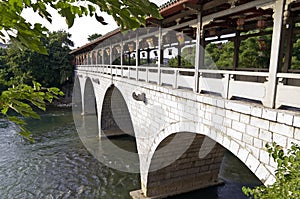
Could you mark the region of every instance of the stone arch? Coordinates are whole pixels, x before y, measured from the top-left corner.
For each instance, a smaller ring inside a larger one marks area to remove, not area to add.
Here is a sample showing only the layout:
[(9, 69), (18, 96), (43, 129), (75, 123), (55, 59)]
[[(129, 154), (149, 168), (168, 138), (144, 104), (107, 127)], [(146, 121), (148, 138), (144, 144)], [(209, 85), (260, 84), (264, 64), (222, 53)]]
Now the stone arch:
[[(106, 158), (112, 162), (117, 162), (117, 164), (113, 165), (113, 168), (123, 171), (134, 173), (139, 173), (140, 169), (140, 162), (139, 155), (137, 151), (137, 143), (133, 126), (130, 113), (127, 104), (123, 95), (118, 87), (112, 84), (108, 83), (108, 84), (103, 85), (105, 93), (101, 98), (101, 114), (99, 111), (99, 125), (101, 128), (101, 143), (103, 151), (109, 151), (110, 156)], [(120, 160), (124, 162), (119, 163)]]
[(132, 121), (130, 113), (127, 104), (123, 95), (120, 90), (115, 85), (111, 85), (106, 91), (104, 97), (102, 105), (101, 114), (101, 128), (102, 132), (107, 133), (106, 135), (119, 135), (126, 134), (131, 136), (135, 135)]
[(82, 110), (81, 114), (74, 117), (74, 112), (73, 115), (77, 130), (81, 139), (84, 144), (84, 145), (88, 146), (89, 144), (88, 139), (94, 137), (92, 138), (97, 138), (99, 135), (98, 115), (97, 104), (97, 98), (96, 98), (94, 85), (90, 77), (85, 77), (87, 78), (82, 78), (82, 83), (81, 87), (83, 92), (82, 93)]
[[(203, 129), (203, 124), (197, 124), (193, 122), (179, 122), (171, 125), (158, 134), (154, 140), (149, 152), (147, 163), (143, 165), (149, 171), (141, 175), (143, 192), (148, 197), (167, 196), (187, 192), (209, 186), (218, 184), (218, 174), (224, 154), (227, 150), (229, 151), (248, 167), (257, 178), (264, 184), (268, 177), (273, 177), (272, 172), (268, 170), (265, 166), (242, 145), (223, 134), (217, 137), (216, 131), (204, 131), (201, 133), (196, 129)], [(162, 160), (167, 161), (170, 159), (169, 155), (173, 155), (180, 145), (187, 143), (189, 146), (184, 153), (181, 153), (177, 160), (162, 168), (152, 168), (156, 165), (163, 165)], [(176, 136), (182, 134), (182, 140), (180, 143), (180, 137), (173, 143), (174, 149), (168, 152), (156, 154), (156, 150), (160, 150), (173, 141)], [(208, 153), (202, 160), (198, 158), (200, 154), (200, 147), (202, 151), (208, 150), (204, 154)], [(194, 135), (194, 136), (184, 140), (185, 135)], [(253, 162), (259, 166), (252, 167)], [(187, 139), (193, 139), (192, 142)], [(203, 183), (203, 179), (205, 179), (205, 183)]]
[(84, 92), (83, 99), (83, 115), (97, 115), (97, 108), (96, 97), (94, 87), (92, 82), (90, 78), (88, 76), (85, 82)]
[(82, 93), (81, 84), (78, 76), (76, 76), (74, 82), (73, 90), (72, 95), (72, 104), (73, 114), (74, 112), (79, 115), (83, 112), (83, 106)]

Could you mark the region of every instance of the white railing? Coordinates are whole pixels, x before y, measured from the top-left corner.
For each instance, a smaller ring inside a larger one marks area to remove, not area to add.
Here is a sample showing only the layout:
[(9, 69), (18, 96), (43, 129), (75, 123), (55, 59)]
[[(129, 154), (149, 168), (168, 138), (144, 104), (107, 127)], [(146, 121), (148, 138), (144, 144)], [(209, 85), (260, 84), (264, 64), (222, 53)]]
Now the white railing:
[[(269, 98), (275, 96), (269, 96), (268, 93), (269, 84), (268, 80), (269, 74), (268, 72), (231, 71), (229, 70), (199, 70), (199, 74), (195, 75), (195, 69), (177, 68), (158, 67), (142, 66), (137, 66), (103, 65), (79, 65), (76, 70), (98, 73), (120, 77), (148, 83), (152, 83), (159, 84), (163, 86), (169, 86), (175, 89), (184, 89), (193, 90), (202, 93), (209, 93), (218, 95), (226, 99), (241, 98), (260, 102), (264, 104), (270, 100)], [(277, 108), (283, 105), (300, 108), (300, 74), (282, 73), (277, 73), (277, 90), (275, 98), (275, 107)]]
[(300, 74), (282, 73), (278, 73), (277, 76), (278, 80), (276, 100), (276, 108), (278, 108), (283, 105), (295, 107), (300, 108), (300, 85), (299, 87), (300, 81)]

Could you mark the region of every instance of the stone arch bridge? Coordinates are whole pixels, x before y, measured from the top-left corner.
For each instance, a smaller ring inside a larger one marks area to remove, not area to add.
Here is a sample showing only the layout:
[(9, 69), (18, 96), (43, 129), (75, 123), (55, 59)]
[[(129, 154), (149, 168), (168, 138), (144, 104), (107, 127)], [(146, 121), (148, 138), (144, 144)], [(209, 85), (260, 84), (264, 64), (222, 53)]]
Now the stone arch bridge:
[[(77, 70), (74, 99), (81, 106), (83, 115), (90, 115), (97, 114), (97, 124), (100, 135), (104, 130), (121, 128), (125, 132), (133, 133), (136, 138), (137, 149), (139, 154), (144, 154), (139, 156), (142, 190), (144, 195), (148, 197), (167, 196), (194, 190), (201, 188), (218, 184), (218, 174), (225, 151), (228, 150), (241, 160), (263, 183), (268, 184), (274, 182), (274, 173), (276, 165), (269, 156), (264, 146), (267, 143), (275, 142), (287, 148), (292, 142), (299, 143), (300, 132), (299, 123), (300, 117), (298, 113), (266, 108), (258, 104), (233, 100), (228, 100), (208, 94), (196, 94), (192, 91), (175, 89), (104, 74)], [(143, 93), (146, 99), (142, 101), (133, 97), (134, 92), (138, 96)], [(175, 153), (178, 149), (178, 157), (166, 162), (171, 155)], [(159, 153), (155, 153), (165, 146), (169, 146)], [(168, 144), (173, 138), (173, 146)], [(114, 110), (106, 107), (114, 106)], [(112, 111), (118, 113), (113, 116)]]
[[(265, 148), (266, 143), (276, 142), (286, 149), (294, 142), (300, 144), (300, 75), (299, 56), (295, 56), (299, 50), (300, 18), (300, 2), (296, 0), (172, 0), (159, 8), (163, 19), (147, 18), (146, 28), (122, 33), (117, 29), (71, 52), (74, 57), (75, 69), (74, 108), (81, 114), (76, 118), (86, 118), (93, 115), (93, 122), (84, 123), (86, 128), (95, 127), (93, 131), (86, 131), (84, 136), (99, 145), (99, 138), (105, 135), (124, 132), (135, 137), (138, 157), (131, 157), (139, 163), (130, 167), (136, 167), (141, 174), (141, 190), (136, 197), (147, 197), (152, 198), (173, 195), (217, 184), (219, 183), (218, 174), (225, 151), (229, 151), (242, 161), (264, 184), (274, 183), (274, 173), (276, 165), (270, 157)], [(214, 65), (207, 52), (214, 47), (215, 60), (223, 55), (226, 61)], [(119, 153), (117, 155), (131, 160), (129, 156)]]

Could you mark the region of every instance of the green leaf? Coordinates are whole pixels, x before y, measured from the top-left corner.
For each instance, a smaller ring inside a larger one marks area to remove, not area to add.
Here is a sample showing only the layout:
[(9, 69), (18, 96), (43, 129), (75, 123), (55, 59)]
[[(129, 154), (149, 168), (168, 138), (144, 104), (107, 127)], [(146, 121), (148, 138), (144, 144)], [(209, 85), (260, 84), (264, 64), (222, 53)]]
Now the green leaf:
[(12, 122), (19, 125), (26, 125), (26, 122), (22, 120), (15, 116), (9, 116), (8, 119)]
[(34, 138), (31, 137), (31, 132), (26, 129), (27, 128), (21, 127), (20, 126), (21, 131), (19, 133), (22, 137), (23, 135), (23, 137), (31, 142), (35, 142)]

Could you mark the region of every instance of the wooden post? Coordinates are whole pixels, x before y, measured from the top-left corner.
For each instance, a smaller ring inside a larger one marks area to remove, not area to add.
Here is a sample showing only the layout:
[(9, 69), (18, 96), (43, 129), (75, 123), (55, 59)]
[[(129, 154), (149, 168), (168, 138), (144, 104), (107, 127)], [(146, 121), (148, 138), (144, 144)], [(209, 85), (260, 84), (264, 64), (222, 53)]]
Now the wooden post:
[(104, 55), (105, 51), (105, 48), (102, 48), (102, 69), (105, 64), (105, 59)]
[(202, 63), (204, 56), (204, 50), (202, 45), (201, 47), (202, 27), (202, 13), (200, 12), (198, 13), (197, 22), (196, 39), (196, 44), (195, 61), (195, 71), (194, 76), (195, 80), (194, 81), (195, 83), (194, 88), (194, 92), (198, 92), (199, 88), (199, 70), (202, 64)]
[(136, 79), (138, 82), (138, 69), (140, 56), (139, 55), (139, 40), (138, 31), (136, 31), (136, 57), (135, 55), (136, 59)]
[(112, 54), (112, 44), (110, 41), (110, 48), (109, 46), (110, 50), (109, 57), (110, 61), (109, 59), (109, 63), (111, 70), (110, 69), (111, 72), (111, 77), (113, 77), (113, 69), (112, 64), (113, 60), (111, 59), (113, 59)]
[(158, 85), (161, 85), (161, 56), (162, 40), (162, 29), (160, 25), (159, 29), (158, 42), (158, 83), (157, 81)]
[(275, 5), (273, 19), (274, 17), (273, 33), (272, 37), (271, 52), (269, 70), (268, 82), (266, 92), (266, 98), (263, 102), (264, 105), (270, 108), (274, 108), (275, 104), (276, 97), (277, 79), (278, 65), (280, 60), (279, 59), (280, 51), (281, 45), (280, 47), (282, 34), (283, 16), (284, 8), (285, 4), (285, 0), (276, 0)]
[(121, 50), (120, 57), (120, 64), (122, 67), (123, 69), (123, 52), (124, 48), (123, 43), (123, 37), (121, 33), (120, 35), (121, 37), (120, 50), (121, 48), (120, 52)]
[(233, 68), (235, 71), (238, 67), (239, 60), (239, 56), (240, 40), (240, 32), (238, 31), (236, 31), (236, 35), (234, 39), (234, 55), (233, 64)]
[(182, 60), (181, 62), (182, 59), (181, 58), (181, 48), (182, 50), (180, 42), (178, 42), (178, 69), (181, 65)]
[(293, 31), (294, 33), (294, 23), (293, 16), (289, 23), (289, 27), (284, 29), (286, 33), (285, 35), (286, 41), (285, 39), (286, 47), (284, 62), (284, 65), (282, 69), (282, 72), (286, 73), (291, 65), (292, 55), (293, 46), (294, 36)]
[(147, 63), (149, 67), (150, 64), (150, 54), (151, 50), (148, 48), (146, 52), (147, 52)]

